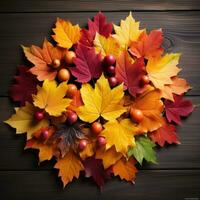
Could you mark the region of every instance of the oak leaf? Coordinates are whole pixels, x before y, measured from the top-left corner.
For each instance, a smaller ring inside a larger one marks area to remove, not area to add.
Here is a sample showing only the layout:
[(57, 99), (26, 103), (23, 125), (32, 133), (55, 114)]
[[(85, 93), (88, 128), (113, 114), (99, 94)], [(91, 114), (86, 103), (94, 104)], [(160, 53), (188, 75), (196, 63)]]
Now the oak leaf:
[(94, 121), (101, 116), (102, 117), (107, 120), (113, 120), (120, 116), (120, 115), (126, 111), (126, 110), (120, 103), (121, 99), (122, 99), (124, 94), (123, 90), (123, 86), (122, 84), (112, 89), (110, 87), (107, 79), (106, 79), (103, 74), (97, 81), (94, 90), (90, 84), (83, 84), (81, 90), (81, 94), (84, 105), (79, 107), (78, 107), (76, 111), (80, 119), (86, 122), (90, 122), (90, 123)]
[(38, 91), (36, 95), (33, 95), (33, 101), (34, 105), (40, 108), (40, 109), (44, 109), (49, 115), (54, 116), (60, 116), (66, 109), (70, 104), (71, 100), (67, 98), (64, 98), (66, 94), (67, 88), (67, 84), (64, 82), (60, 84), (59, 83), (58, 87), (56, 81), (53, 81), (45, 80), (43, 83), (42, 87), (38, 87)]
[(66, 21), (62, 19), (58, 18), (57, 17), (56, 26), (57, 27), (53, 28), (53, 33), (54, 31), (55, 35), (52, 35), (53, 39), (58, 43), (58, 46), (69, 49), (70, 47), (71, 49), (72, 45), (76, 44), (79, 40), (81, 36), (80, 29), (79, 25), (75, 25), (73, 26), (70, 21)]
[(57, 70), (52, 67), (53, 60), (57, 59), (61, 60), (63, 57), (63, 50), (57, 47), (55, 47), (49, 42), (45, 39), (44, 43), (43, 44), (43, 48), (33, 45), (30, 47), (28, 47), (22, 46), (25, 55), (30, 62), (34, 64), (34, 67), (31, 68), (30, 71), (32, 74), (36, 75), (38, 80), (41, 81), (45, 80), (46, 79), (51, 80), (55, 79), (55, 78), (57, 74)]
[(114, 25), (114, 29), (116, 34), (114, 36), (118, 41), (119, 42), (121, 47), (126, 48), (130, 46), (131, 42), (136, 41), (139, 37), (143, 30), (140, 30), (139, 27), (139, 22), (137, 22), (133, 19), (131, 11), (129, 15), (125, 20), (121, 20), (120, 26)]
[(104, 129), (100, 134), (100, 135), (105, 137), (106, 139), (106, 150), (110, 149), (113, 145), (115, 147), (116, 151), (122, 153), (125, 157), (127, 153), (130, 146), (131, 147), (135, 145), (134, 133), (135, 135), (138, 130), (138, 129), (133, 123), (130, 119), (124, 119), (119, 122), (117, 120), (106, 122), (108, 123), (104, 124)]
[(9, 124), (12, 127), (16, 129), (16, 133), (19, 134), (26, 133), (27, 131), (27, 139), (31, 139), (33, 134), (34, 133), (40, 129), (49, 125), (49, 121), (46, 119), (44, 119), (40, 121), (36, 121), (34, 115), (35, 111), (36, 113), (36, 108), (31, 104), (28, 102), (26, 102), (25, 106), (16, 109), (16, 113), (11, 116), (5, 123)]
[(116, 162), (113, 166), (112, 169), (115, 176), (119, 175), (119, 176), (122, 180), (125, 179), (126, 181), (130, 181), (134, 183), (134, 181), (137, 171), (136, 167), (134, 166), (136, 162), (135, 161), (133, 158), (129, 158), (127, 161), (125, 158), (122, 158)]
[(77, 178), (79, 177), (80, 171), (84, 170), (84, 167), (79, 157), (71, 150), (64, 156), (66, 157), (58, 159), (57, 163), (55, 164), (54, 168), (59, 169), (59, 178), (60, 176), (63, 183), (64, 188), (68, 183), (72, 181), (74, 177)]

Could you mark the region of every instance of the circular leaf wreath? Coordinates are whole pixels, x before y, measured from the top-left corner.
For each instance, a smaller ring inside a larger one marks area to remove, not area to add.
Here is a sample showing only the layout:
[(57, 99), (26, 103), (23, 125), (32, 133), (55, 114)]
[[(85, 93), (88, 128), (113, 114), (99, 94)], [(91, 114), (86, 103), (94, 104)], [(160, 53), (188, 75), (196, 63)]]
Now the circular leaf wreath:
[(161, 46), (163, 41), (162, 29), (154, 30), (148, 34), (145, 29), (141, 30), (138, 23), (134, 20), (131, 13), (125, 20), (121, 20), (120, 26), (109, 23), (100, 11), (93, 19), (88, 21), (88, 29), (82, 29), (77, 25), (72, 25), (70, 21), (66, 21), (58, 18), (52, 36), (56, 43), (55, 47), (50, 41), (44, 40), (43, 47), (34, 46), (28, 47), (23, 46), (24, 53), (30, 63), (30, 67), (24, 66), (19, 66), (19, 73), (15, 78), (16, 83), (12, 85), (10, 92), (12, 99), (20, 103), (20, 107), (15, 108), (15, 113), (5, 122), (15, 129), (17, 134), (27, 133), (27, 139), (26, 148), (39, 149), (39, 162), (56, 158), (55, 168), (59, 169), (59, 174), (64, 185), (72, 181), (74, 177), (78, 178), (82, 170), (86, 177), (92, 177), (99, 187), (103, 186), (105, 180), (112, 175), (117, 176), (133, 183), (137, 170), (135, 166), (137, 162), (142, 166), (143, 160), (153, 163), (157, 162), (154, 148), (156, 143), (162, 147), (167, 143), (180, 143), (177, 136), (175, 124), (181, 124), (181, 117), (186, 117), (192, 112), (193, 106), (191, 102), (183, 98), (183, 94), (191, 88), (185, 80), (177, 76), (180, 70), (177, 66), (180, 54), (164, 54), (164, 50)]

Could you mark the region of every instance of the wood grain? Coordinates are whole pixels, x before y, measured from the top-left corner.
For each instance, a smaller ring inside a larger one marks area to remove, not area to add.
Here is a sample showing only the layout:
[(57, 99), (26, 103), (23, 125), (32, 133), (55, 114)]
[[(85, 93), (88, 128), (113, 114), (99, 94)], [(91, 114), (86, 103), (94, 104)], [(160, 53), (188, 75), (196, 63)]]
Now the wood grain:
[(112, 199), (123, 200), (128, 200), (132, 199), (137, 200), (170, 200), (183, 200), (187, 198), (199, 198), (200, 184), (200, 171), (198, 170), (141, 170), (137, 176), (136, 183), (135, 185), (122, 181), (117, 178), (113, 178), (106, 183), (101, 193), (92, 181), (82, 178), (78, 180), (75, 180), (63, 190), (61, 183), (57, 177), (57, 172), (53, 173), (52, 171), (0, 171), (0, 186), (1, 198), (8, 200), (8, 199), (23, 200), (31, 200), (36, 199), (41, 200), (45, 199), (52, 200), (62, 200), (66, 199), (85, 200), (91, 199), (98, 200), (108, 200)]
[(36, 0), (35, 1), (29, 0), (20, 0), (16, 1), (8, 0), (0, 0), (0, 12), (56, 12), (60, 12), (83, 11), (97, 11), (101, 10), (106, 11), (115, 11), (146, 10), (196, 10), (200, 9), (200, 5), (198, 0), (190, 0), (192, 1), (182, 0), (171, 1), (169, 0), (165, 1), (159, 0), (142, 0), (144, 1), (136, 0), (114, 0), (116, 1), (108, 0), (100, 0), (102, 1), (94, 0), (86, 0), (82, 1), (72, 0), (61, 0), (57, 1), (53, 0), (42, 0), (44, 1)]
[[(175, 145), (170, 145), (163, 148), (157, 148), (158, 162), (160, 163), (157, 165), (149, 164), (144, 165), (141, 169), (173, 169), (177, 168), (182, 169), (189, 168), (200, 169), (200, 141), (200, 133), (199, 135), (200, 125), (199, 121), (200, 115), (200, 108), (197, 108), (185, 121), (184, 119), (182, 126), (177, 128), (179, 129), (177, 131), (181, 141), (183, 143), (179, 146)], [(15, 131), (11, 128), (5, 124), (1, 123), (0, 126), (0, 133), (1, 137), (0, 144), (0, 156), (1, 160), (0, 165), (0, 170), (23, 170), (40, 170), (49, 169), (53, 167), (54, 161), (50, 162), (46, 162), (39, 167), (38, 168), (38, 163), (37, 150), (23, 150), (25, 143), (25, 136), (15, 135)], [(8, 100), (8, 98), (0, 98), (0, 121), (7, 119), (13, 112), (13, 106)], [(190, 97), (194, 104), (200, 104), (200, 97)]]
[[(16, 66), (19, 64), (23, 64), (23, 55), (19, 44), (28, 45), (35, 44), (40, 45), (45, 37), (49, 38), (53, 24), (58, 16), (67, 19), (71, 20), (75, 23), (79, 23), (83, 27), (86, 23), (87, 19), (95, 15), (95, 13), (53, 13), (45, 14), (32, 13), (30, 14), (5, 14), (1, 15), (0, 26), (0, 67), (0, 73), (2, 77), (0, 80), (0, 96), (7, 96), (7, 92), (10, 85), (16, 72)], [(193, 88), (189, 93), (191, 95), (196, 95), (200, 94), (200, 80), (199, 76), (200, 72), (199, 62), (200, 42), (200, 28), (199, 24), (200, 18), (200, 12), (158, 12), (135, 12), (134, 15), (136, 19), (141, 21), (141, 27), (147, 27), (149, 30), (162, 27), (165, 35), (164, 46), (167, 52), (182, 52), (182, 57), (180, 63), (180, 65), (183, 69), (181, 73), (191, 84)], [(109, 19), (115, 23), (119, 23), (119, 21), (127, 16), (129, 12), (121, 12), (113, 13), (109, 12), (105, 14)]]

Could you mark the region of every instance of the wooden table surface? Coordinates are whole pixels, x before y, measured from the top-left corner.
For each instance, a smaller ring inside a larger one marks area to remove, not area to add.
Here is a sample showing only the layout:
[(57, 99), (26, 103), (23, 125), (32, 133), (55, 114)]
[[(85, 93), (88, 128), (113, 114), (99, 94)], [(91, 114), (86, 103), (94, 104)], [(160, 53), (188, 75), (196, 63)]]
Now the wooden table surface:
[(8, 97), (8, 89), (16, 72), (16, 66), (23, 63), (24, 59), (20, 44), (29, 45), (33, 44), (40, 45), (45, 37), (50, 38), (51, 29), (57, 17), (68, 19), (85, 27), (87, 19), (93, 17), (98, 10), (104, 11), (110, 21), (117, 23), (128, 15), (131, 9), (135, 18), (140, 21), (142, 27), (147, 27), (149, 30), (162, 27), (164, 32), (165, 37), (164, 46), (167, 52), (182, 52), (182, 56), (180, 64), (182, 69), (181, 75), (189, 81), (193, 88), (187, 95), (187, 98), (192, 100), (196, 104), (200, 104), (200, 0), (175, 0), (171, 1), (149, 0), (120, 0), (113, 1), (103, 0), (99, 1), (73, 0), (43, 0), (20, 0), (16, 1), (6, 0), (0, 0), (0, 7), (0, 117), (0, 199), (5, 200), (13, 200), (17, 199), (22, 200), (36, 200), (87, 199), (91, 200), (96, 199), (148, 200), (167, 199), (165, 200), (190, 199), (196, 200), (200, 198), (200, 109), (196, 109), (190, 117), (183, 121), (182, 127), (178, 127), (178, 132), (181, 139), (182, 145), (178, 146), (174, 145), (168, 146), (162, 149), (157, 149), (159, 165), (146, 165), (140, 169), (136, 179), (136, 184), (134, 185), (121, 181), (117, 177), (108, 181), (101, 192), (90, 180), (83, 178), (74, 181), (63, 190), (61, 182), (57, 176), (57, 171), (52, 169), (54, 162), (49, 162), (38, 166), (36, 152), (30, 150), (24, 151), (25, 136), (16, 136), (13, 130), (1, 122), (8, 118), (13, 111), (13, 106)]

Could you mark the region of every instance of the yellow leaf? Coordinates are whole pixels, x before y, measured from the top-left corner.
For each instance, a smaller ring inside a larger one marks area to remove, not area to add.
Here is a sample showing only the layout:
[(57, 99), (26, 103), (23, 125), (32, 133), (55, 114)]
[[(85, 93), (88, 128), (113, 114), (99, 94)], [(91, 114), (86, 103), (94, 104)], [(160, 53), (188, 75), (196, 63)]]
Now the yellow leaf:
[(128, 161), (124, 158), (123, 158), (116, 162), (116, 163), (113, 167), (113, 172), (115, 176), (119, 175), (119, 176), (122, 180), (125, 179), (126, 181), (130, 181), (132, 182), (134, 181), (137, 170), (135, 166), (134, 167), (135, 163), (135, 160), (131, 158), (130, 157)]
[(134, 135), (138, 130), (138, 128), (128, 119), (124, 119), (119, 122), (116, 120), (107, 122), (104, 126), (104, 130), (99, 134), (105, 137), (107, 142), (106, 145), (106, 150), (112, 148), (110, 147), (115, 146), (117, 152), (121, 152), (125, 157), (127, 153), (129, 147), (131, 147), (135, 145), (135, 140)]
[(120, 26), (114, 25), (114, 29), (116, 33), (113, 37), (115, 37), (119, 42), (121, 47), (126, 48), (130, 45), (132, 41), (136, 41), (139, 38), (140, 34), (144, 31), (139, 29), (139, 22), (137, 22), (133, 19), (131, 11), (129, 15), (125, 20), (121, 20)]
[(80, 171), (84, 169), (84, 168), (78, 156), (71, 150), (64, 156), (66, 157), (59, 159), (54, 167), (57, 169), (59, 169), (59, 178), (60, 176), (63, 183), (64, 187), (70, 182), (72, 181), (74, 177), (77, 178), (79, 177)]
[(81, 90), (81, 94), (84, 105), (79, 107), (78, 107), (76, 111), (80, 119), (86, 122), (90, 122), (90, 123), (94, 121), (101, 116), (105, 119), (108, 120), (113, 120), (120, 116), (120, 115), (126, 111), (126, 110), (120, 103), (121, 99), (122, 99), (124, 94), (123, 90), (123, 86), (122, 84), (112, 89), (110, 87), (107, 79), (106, 79), (103, 74), (97, 81), (94, 90), (90, 84), (83, 84)]
[(167, 54), (163, 57), (155, 58), (150, 58), (148, 61), (146, 69), (150, 80), (151, 80), (154, 86), (159, 89), (162, 90), (164, 89), (164, 85), (171, 84), (172, 84), (172, 82), (171, 77), (176, 76), (181, 69), (180, 69), (176, 66), (178, 63), (180, 56), (180, 54)]
[(115, 57), (119, 57), (118, 56), (120, 52), (120, 47), (116, 39), (111, 36), (110, 36), (107, 38), (103, 36), (98, 33), (97, 32), (94, 40), (94, 46), (97, 53), (101, 53), (104, 56), (111, 54), (115, 56)]
[(53, 116), (60, 116), (66, 109), (70, 104), (71, 100), (63, 97), (66, 95), (67, 88), (67, 84), (64, 82), (60, 84), (59, 83), (58, 87), (56, 81), (53, 81), (45, 80), (42, 87), (38, 87), (38, 91), (36, 95), (33, 95), (33, 101), (34, 105), (42, 109), (45, 109), (46, 112)]
[(46, 119), (44, 119), (40, 121), (36, 121), (34, 117), (35, 109), (35, 107), (31, 104), (27, 102), (26, 101), (26, 105), (23, 107), (21, 107), (16, 110), (16, 114), (13, 114), (10, 119), (4, 122), (8, 124), (12, 127), (15, 128), (16, 128), (16, 133), (19, 134), (26, 133), (27, 131), (27, 139), (28, 139), (32, 138), (32, 134), (36, 132), (38, 130), (49, 125), (49, 121)]
[(81, 36), (80, 29), (79, 25), (72, 25), (71, 22), (63, 20), (58, 18), (56, 24), (56, 28), (53, 29), (53, 31), (55, 34), (56, 35), (51, 35), (58, 44), (58, 46), (65, 48), (71, 48), (73, 44), (76, 44), (79, 40)]
[(94, 155), (94, 149), (96, 145), (96, 141), (92, 141), (90, 140), (87, 145), (85, 149), (81, 151), (80, 152), (79, 154), (80, 156), (83, 160), (87, 158), (88, 157), (90, 157)]
[(113, 146), (114, 147), (109, 148), (111, 149), (105, 150), (105, 148), (99, 148), (96, 152), (95, 158), (98, 159), (102, 159), (104, 168), (105, 169), (109, 168), (109, 167), (117, 162), (122, 156), (122, 154), (117, 152), (116, 151), (115, 147)]

